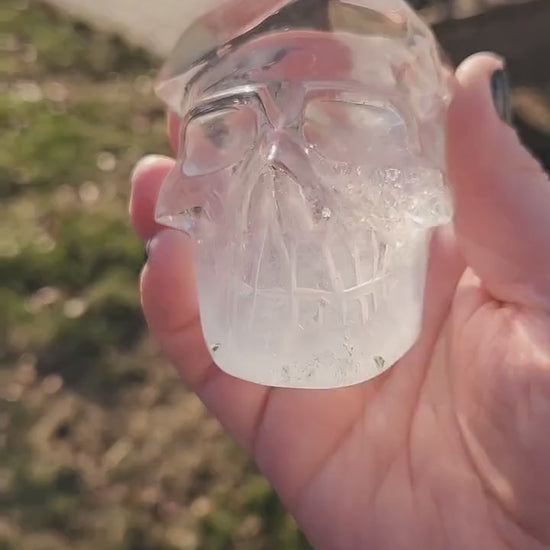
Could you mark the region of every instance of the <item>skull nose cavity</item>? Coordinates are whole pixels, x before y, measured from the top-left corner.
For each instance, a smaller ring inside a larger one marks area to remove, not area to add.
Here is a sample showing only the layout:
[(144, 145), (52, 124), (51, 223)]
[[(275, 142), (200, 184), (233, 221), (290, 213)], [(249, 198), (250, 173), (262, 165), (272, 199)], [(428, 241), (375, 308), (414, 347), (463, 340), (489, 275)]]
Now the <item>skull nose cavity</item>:
[(299, 144), (294, 141), (290, 135), (282, 131), (273, 131), (267, 136), (263, 147), (265, 158), (269, 167), (276, 173), (278, 173), (293, 177), (295, 170), (300, 164), (305, 154)]
[(268, 157), (269, 163), (268, 165), (270, 169), (275, 177), (281, 177), (281, 176), (295, 180), (296, 180), (295, 169), (295, 163), (293, 163), (291, 158), (277, 154), (272, 155), (274, 156)]
[(269, 162), (276, 162), (276, 159), (278, 155), (278, 143), (274, 142), (275, 143), (270, 143), (268, 147), (267, 158)]

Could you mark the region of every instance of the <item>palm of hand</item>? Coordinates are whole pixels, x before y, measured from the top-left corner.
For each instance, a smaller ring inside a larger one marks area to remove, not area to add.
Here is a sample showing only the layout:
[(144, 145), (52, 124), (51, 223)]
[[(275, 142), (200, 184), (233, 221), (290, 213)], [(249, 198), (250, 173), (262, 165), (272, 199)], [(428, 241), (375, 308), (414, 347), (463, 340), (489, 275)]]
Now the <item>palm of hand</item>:
[[(409, 548), (413, 539), (415, 548), (536, 548), (548, 539), (546, 501), (550, 488), (544, 469), (550, 457), (550, 446), (541, 446), (539, 439), (548, 417), (549, 378), (543, 374), (542, 352), (536, 339), (550, 330), (550, 318), (496, 303), (487, 296), (472, 273), (466, 273), (452, 297), (452, 306), (445, 312), (450, 296), (443, 293), (428, 297), (440, 306), (425, 327), (425, 336), (419, 346), (383, 378), (366, 387), (337, 392), (306, 408), (282, 394), (273, 407), (288, 411), (292, 407), (294, 441), (286, 431), (284, 443), (263, 436), (262, 425), (269, 425), (269, 408), (259, 431), (257, 453), (282, 477), (281, 484), (286, 487), (287, 477), (283, 470), (292, 470), (299, 457), (273, 457), (275, 447), (303, 448), (304, 452), (321, 445), (316, 436), (317, 425), (335, 426), (317, 456), (307, 456), (309, 467), (289, 490), (297, 518), (311, 531), (314, 548)], [(531, 370), (539, 373), (540, 387), (534, 384)]]
[[(451, 115), (450, 166), (455, 179), (457, 211), (456, 235), (446, 228), (434, 238), (423, 333), (416, 347), (386, 375), (360, 386), (332, 391), (271, 390), (228, 377), (211, 364), (201, 336), (192, 276), (189, 269), (191, 250), (187, 238), (172, 231), (162, 231), (152, 222), (155, 194), (172, 161), (158, 161), (134, 176), (133, 222), (146, 240), (154, 236), (142, 282), (143, 304), (151, 329), (186, 380), (229, 431), (253, 455), (317, 549), (482, 548), (542, 548), (550, 544), (549, 481), (545, 466), (550, 459), (550, 445), (542, 438), (550, 412), (550, 316), (537, 309), (542, 287), (549, 281), (529, 271), (533, 263), (532, 250), (546, 246), (547, 233), (530, 231), (532, 251), (507, 226), (506, 219), (527, 217), (528, 199), (507, 201), (501, 174), (484, 172), (485, 164), (499, 157), (498, 149), (476, 159), (478, 144), (463, 139), (464, 125), (480, 118), (485, 134), (478, 139), (491, 141), (503, 129), (482, 96), (488, 73), (499, 63), (492, 57), (473, 60), (462, 76), (465, 88)], [(505, 132), (503, 147), (518, 147), (512, 130)], [(541, 206), (540, 217), (545, 220), (550, 191), (545, 191)], [(475, 187), (483, 177), (490, 208)], [(530, 172), (534, 166), (522, 156)]]

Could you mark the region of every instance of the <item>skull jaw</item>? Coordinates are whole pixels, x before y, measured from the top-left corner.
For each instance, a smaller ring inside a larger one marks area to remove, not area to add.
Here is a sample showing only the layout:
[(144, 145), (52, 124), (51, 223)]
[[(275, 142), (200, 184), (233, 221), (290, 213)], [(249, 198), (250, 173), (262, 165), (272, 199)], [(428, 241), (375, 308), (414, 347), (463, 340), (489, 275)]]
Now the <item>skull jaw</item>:
[[(296, 326), (289, 322), (288, 313), (292, 298), (283, 292), (254, 298), (236, 288), (228, 288), (223, 281), (213, 278), (211, 264), (202, 264), (200, 250), (197, 255), (198, 289), (203, 332), (215, 363), (228, 374), (250, 382), (273, 387), (325, 389), (349, 386), (364, 382), (381, 374), (395, 364), (415, 343), (419, 335), (422, 321), (424, 290), (428, 261), (428, 249), (432, 231), (425, 230), (399, 250), (399, 261), (390, 267), (384, 277), (366, 286), (363, 295), (359, 294), (344, 302), (336, 297), (331, 301), (302, 298), (297, 300), (298, 322)], [(226, 310), (236, 307), (231, 314)], [(249, 315), (253, 307), (254, 315)]]

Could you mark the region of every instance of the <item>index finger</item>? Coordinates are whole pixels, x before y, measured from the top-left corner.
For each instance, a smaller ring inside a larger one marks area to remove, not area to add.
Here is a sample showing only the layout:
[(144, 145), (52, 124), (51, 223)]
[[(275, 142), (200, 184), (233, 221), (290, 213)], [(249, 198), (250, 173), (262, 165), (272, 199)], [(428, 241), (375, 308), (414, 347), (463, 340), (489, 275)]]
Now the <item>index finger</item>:
[(181, 121), (180, 117), (177, 114), (170, 110), (167, 110), (167, 128), (169, 140), (174, 152), (178, 151), (180, 143)]

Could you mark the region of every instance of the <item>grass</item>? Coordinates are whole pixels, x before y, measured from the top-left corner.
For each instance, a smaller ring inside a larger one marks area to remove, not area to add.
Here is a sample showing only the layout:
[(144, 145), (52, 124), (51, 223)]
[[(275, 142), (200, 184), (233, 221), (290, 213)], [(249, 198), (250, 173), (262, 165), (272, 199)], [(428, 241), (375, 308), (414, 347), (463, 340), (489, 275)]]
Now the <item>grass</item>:
[(202, 408), (199, 402), (178, 383), (171, 367), (161, 360), (146, 332), (136, 287), (144, 255), (143, 247), (130, 230), (127, 217), (128, 175), (137, 158), (148, 152), (168, 153), (163, 110), (151, 92), (151, 83), (159, 61), (113, 37), (67, 20), (39, 5), (18, 0), (2, 0), (0, 8), (0, 294), (0, 550), (145, 550), (306, 549), (307, 545), (265, 481)]

